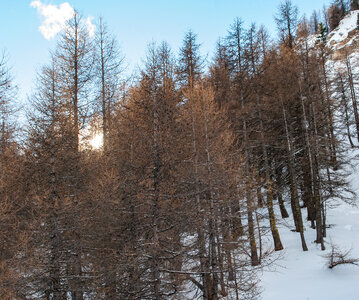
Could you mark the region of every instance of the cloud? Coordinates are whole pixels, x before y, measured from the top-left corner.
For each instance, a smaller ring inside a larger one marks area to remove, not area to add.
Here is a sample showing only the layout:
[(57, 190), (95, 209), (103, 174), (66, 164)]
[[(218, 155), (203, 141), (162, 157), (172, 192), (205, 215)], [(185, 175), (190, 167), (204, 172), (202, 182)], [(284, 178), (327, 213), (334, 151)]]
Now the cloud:
[(69, 3), (66, 2), (61, 4), (58, 6), (49, 4), (48, 6), (40, 1), (32, 1), (30, 4), (31, 7), (36, 8), (39, 14), (44, 18), (42, 23), (39, 27), (39, 30), (44, 37), (49, 40), (55, 37), (57, 33), (62, 30), (67, 20), (71, 19), (74, 14), (74, 10)]
[[(42, 23), (39, 27), (39, 30), (45, 39), (49, 40), (53, 38), (65, 27), (66, 21), (72, 18), (75, 12), (74, 8), (67, 2), (65, 2), (59, 5), (45, 4), (40, 1), (41, 0), (31, 1), (30, 6), (37, 9), (37, 12), (41, 15), (43, 19)], [(93, 37), (95, 33), (95, 26), (92, 22), (93, 18), (94, 17), (90, 16), (86, 18), (85, 23), (90, 37)]]
[(95, 33), (96, 26), (92, 23), (93, 18), (94, 17), (90, 16), (86, 19), (86, 24), (88, 32), (90, 37), (94, 37)]

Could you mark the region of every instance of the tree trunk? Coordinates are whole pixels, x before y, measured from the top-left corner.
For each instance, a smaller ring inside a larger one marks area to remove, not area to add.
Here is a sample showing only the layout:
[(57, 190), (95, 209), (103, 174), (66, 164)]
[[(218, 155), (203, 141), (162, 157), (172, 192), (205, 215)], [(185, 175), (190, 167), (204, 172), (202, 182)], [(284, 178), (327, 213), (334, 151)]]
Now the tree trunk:
[(358, 142), (359, 140), (359, 117), (355, 91), (353, 77), (351, 65), (348, 55), (347, 54), (345, 59), (347, 70), (348, 75), (349, 83), (350, 90), (352, 103), (355, 121), (356, 128), (357, 132)]
[[(314, 167), (314, 174), (313, 178), (314, 194), (315, 203), (316, 219), (316, 232), (317, 234), (316, 239), (316, 243), (322, 244), (320, 249), (325, 250), (323, 235), (323, 230), (322, 226), (323, 226), (321, 211), (321, 204), (320, 185), (319, 162), (319, 152), (317, 143), (317, 139), (315, 137), (314, 142), (314, 148), (315, 152), (313, 165)], [(316, 118), (316, 111), (314, 103), (312, 105), (313, 122), (314, 124), (315, 136), (318, 137), (317, 123)]]
[(152, 267), (154, 290), (154, 298), (158, 300), (162, 299), (161, 292), (161, 282), (159, 264), (160, 255), (159, 230), (158, 224), (159, 218), (159, 200), (160, 166), (159, 141), (159, 134), (158, 115), (157, 111), (158, 107), (156, 91), (154, 91), (153, 104), (153, 157), (153, 201), (152, 205), (153, 241)]
[(289, 163), (289, 169), (291, 185), (291, 193), (293, 197), (292, 204), (293, 209), (294, 219), (297, 220), (296, 229), (300, 234), (302, 246), (303, 251), (307, 251), (308, 249), (305, 241), (303, 224), (299, 201), (297, 186), (295, 166), (294, 159), (294, 153), (287, 120), (286, 112), (284, 106), (283, 101), (281, 98), (283, 116), (286, 134)]
[[(350, 126), (350, 122), (348, 109), (348, 105), (347, 98), (345, 93), (345, 89), (343, 80), (342, 75), (337, 76), (339, 77), (339, 86), (340, 92), (342, 96), (342, 104), (344, 109), (345, 117), (345, 124), (347, 132), (347, 135), (351, 148), (353, 148), (355, 147), (351, 137)], [(358, 126), (357, 128), (357, 133), (358, 131)]]
[(274, 243), (274, 247), (275, 251), (279, 251), (283, 249), (283, 246), (280, 237), (279, 232), (277, 228), (273, 205), (273, 188), (272, 184), (270, 167), (268, 159), (267, 149), (264, 140), (264, 127), (263, 122), (262, 115), (259, 103), (259, 95), (255, 98), (257, 99), (257, 103), (259, 118), (261, 137), (261, 141), (262, 151), (264, 158), (265, 171), (266, 183), (266, 201), (269, 217), (271, 231)]
[(278, 166), (276, 169), (275, 175), (276, 185), (276, 193), (278, 200), (280, 210), (282, 218), (288, 218), (289, 216), (289, 215), (285, 207), (283, 198), (282, 193), (281, 185), (283, 184), (281, 183), (282, 177), (282, 168)]
[(329, 129), (329, 136), (330, 144), (329, 142), (331, 160), (334, 167), (335, 169), (336, 167), (336, 148), (334, 130), (334, 121), (333, 117), (332, 106), (330, 96), (328, 81), (328, 79), (325, 65), (324, 50), (322, 50), (321, 55), (322, 68), (323, 76), (325, 91), (325, 97), (327, 113), (328, 119), (327, 118), (328, 124), (327, 122)]
[[(246, 177), (245, 184), (245, 195), (247, 206), (248, 227), (248, 231), (250, 243), (251, 253), (251, 258), (252, 266), (256, 266), (259, 265), (259, 261), (257, 251), (257, 247), (255, 237), (254, 225), (253, 216), (253, 200), (250, 196), (248, 178), (249, 180), (249, 154), (247, 136), (247, 127), (246, 118), (243, 114), (242, 120), (243, 132), (243, 137), (245, 156), (245, 179)], [(241, 94), (241, 101), (242, 111), (244, 111), (244, 100), (242, 92)]]
[(301, 83), (299, 80), (300, 94), (303, 117), (302, 127), (304, 132), (305, 138), (305, 150), (303, 154), (302, 164), (303, 172), (303, 182), (304, 186), (303, 201), (305, 202), (307, 209), (308, 220), (312, 221), (311, 222), (311, 227), (313, 228), (315, 227), (314, 223), (315, 217), (315, 208), (313, 194), (312, 185), (314, 173), (313, 172), (313, 166), (312, 149), (310, 141), (309, 126), (309, 121), (307, 117), (306, 108), (304, 100), (304, 96), (302, 92)]

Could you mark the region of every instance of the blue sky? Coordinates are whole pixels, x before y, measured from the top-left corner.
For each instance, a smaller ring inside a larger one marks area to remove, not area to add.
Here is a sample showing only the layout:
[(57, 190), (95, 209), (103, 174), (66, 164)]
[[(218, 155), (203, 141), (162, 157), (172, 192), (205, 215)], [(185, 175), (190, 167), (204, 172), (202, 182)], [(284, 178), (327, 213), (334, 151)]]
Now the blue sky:
[[(229, 26), (237, 16), (241, 18), (248, 24), (252, 22), (265, 25), (275, 38), (276, 32), (273, 17), (281, 0), (147, 0), (38, 0), (38, 5), (54, 5), (58, 7), (65, 2), (82, 13), (85, 18), (93, 17), (94, 22), (101, 15), (108, 25), (110, 30), (118, 39), (124, 54), (131, 69), (140, 63), (145, 53), (147, 44), (153, 40), (158, 41), (167, 40), (175, 53), (180, 46), (185, 32), (190, 29), (197, 33), (199, 41), (202, 45), (202, 53), (211, 57), (217, 40), (220, 36), (225, 36)], [(31, 0), (0, 0), (0, 50), (5, 49), (9, 56), (9, 63), (12, 68), (12, 72), (19, 87), (20, 91), (19, 97), (22, 102), (31, 91), (37, 70), (49, 61), (49, 51), (55, 47), (56, 37), (48, 41), (38, 29), (45, 17), (34, 7), (30, 6)], [(314, 9), (322, 9), (324, 4), (328, 5), (330, 0), (292, 0), (299, 8), (301, 15), (305, 14), (309, 17)]]

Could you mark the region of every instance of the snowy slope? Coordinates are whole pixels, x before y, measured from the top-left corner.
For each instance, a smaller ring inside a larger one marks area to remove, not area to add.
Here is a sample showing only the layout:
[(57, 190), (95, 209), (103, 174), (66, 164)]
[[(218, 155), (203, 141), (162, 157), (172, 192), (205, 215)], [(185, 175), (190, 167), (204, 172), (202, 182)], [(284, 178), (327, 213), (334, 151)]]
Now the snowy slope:
[[(293, 219), (288, 219), (278, 227), (284, 247), (283, 258), (276, 262), (274, 269), (264, 271), (262, 278), (263, 293), (262, 300), (354, 300), (359, 299), (359, 267), (351, 265), (340, 265), (331, 270), (327, 266), (327, 259), (322, 256), (331, 251), (330, 243), (338, 244), (343, 251), (352, 249), (351, 256), (359, 259), (359, 207), (353, 207), (342, 202), (338, 207), (329, 210), (327, 221), (331, 228), (327, 229), (326, 251), (321, 251), (320, 246), (314, 243), (316, 232), (310, 228), (310, 224), (306, 223), (305, 235), (309, 251), (302, 252), (299, 234), (289, 230), (293, 225)], [(331, 58), (326, 65), (333, 75), (338, 70), (345, 67), (341, 59), (343, 51), (347, 53), (350, 59), (354, 74), (359, 74), (359, 34), (357, 28), (357, 16), (359, 11), (354, 11), (349, 14), (341, 21), (339, 26), (328, 35), (327, 46), (331, 51)], [(352, 171), (351, 180), (352, 189), (359, 195), (359, 165)], [(315, 48), (317, 37), (309, 36), (306, 44), (311, 48)], [(353, 158), (359, 154), (353, 152), (349, 154)], [(307, 212), (303, 211), (303, 217)]]
[[(329, 211), (328, 216), (328, 223), (331, 227), (327, 232), (326, 244), (327, 250), (323, 252), (320, 250), (320, 246), (314, 243), (315, 237), (315, 230), (311, 229), (309, 223), (306, 224), (306, 229), (305, 234), (309, 251), (305, 252), (301, 251), (300, 239), (298, 233), (292, 232), (282, 225), (280, 231), (282, 241), (285, 246), (284, 258), (280, 260), (276, 263), (276, 270), (264, 271), (262, 279), (262, 285), (264, 289), (262, 296), (263, 300), (279, 300), (283, 299), (294, 300), (352, 300), (359, 299), (359, 267), (350, 265), (343, 265), (330, 269), (326, 265), (327, 259), (322, 256), (330, 251), (330, 241), (340, 246), (341, 249), (346, 250), (352, 249), (352, 257), (359, 257), (359, 208), (350, 206), (347, 204), (343, 203), (336, 208)], [(352, 184), (355, 191), (359, 194), (359, 168), (357, 168), (352, 176)], [(288, 225), (292, 225), (292, 220), (288, 220)]]
[[(351, 12), (342, 20), (337, 28), (329, 33), (326, 39), (326, 45), (327, 49), (331, 51), (331, 56), (335, 58), (336, 54), (341, 50), (346, 48), (350, 53), (357, 50), (359, 42), (359, 38), (357, 26), (357, 22), (359, 13), (359, 9)], [(315, 50), (319, 46), (321, 37), (317, 34), (313, 34), (306, 37), (302, 37), (298, 40), (298, 44), (302, 45), (306, 44), (309, 50)]]
[(357, 16), (359, 12), (359, 11), (352, 11), (340, 22), (339, 26), (328, 35), (328, 45), (332, 47), (334, 49), (339, 49), (343, 47), (346, 47), (351, 44), (358, 39), (358, 37), (355, 33), (357, 25)]
[(350, 13), (341, 21), (339, 26), (328, 35), (327, 43), (327, 47), (330, 51), (331, 55), (330, 54), (331, 59), (327, 62), (328, 70), (334, 71), (346, 68), (343, 59), (347, 54), (349, 58), (351, 65), (354, 74), (359, 74), (359, 31), (357, 28), (357, 24), (359, 12), (358, 10)]

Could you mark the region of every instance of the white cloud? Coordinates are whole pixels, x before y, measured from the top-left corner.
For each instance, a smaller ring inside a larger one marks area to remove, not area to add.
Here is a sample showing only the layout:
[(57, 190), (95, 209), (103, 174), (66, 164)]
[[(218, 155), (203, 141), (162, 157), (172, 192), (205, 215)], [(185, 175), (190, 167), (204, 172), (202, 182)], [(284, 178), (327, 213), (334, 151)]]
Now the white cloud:
[(96, 26), (92, 23), (93, 18), (94, 17), (90, 16), (86, 19), (86, 24), (88, 32), (90, 37), (94, 37), (95, 33)]
[[(65, 2), (59, 5), (45, 4), (40, 1), (41, 0), (31, 1), (30, 6), (37, 9), (38, 13), (42, 16), (43, 20), (41, 25), (39, 26), (39, 30), (44, 37), (49, 40), (55, 37), (65, 26), (67, 20), (71, 19), (74, 15), (75, 11), (73, 7), (67, 2)], [(93, 37), (95, 34), (95, 26), (92, 22), (93, 18), (94, 17), (90, 16), (86, 18), (85, 23), (90, 37)]]
[(61, 4), (58, 6), (49, 4), (47, 5), (39, 1), (32, 1), (30, 4), (31, 7), (36, 8), (38, 12), (44, 19), (41, 25), (39, 26), (39, 30), (46, 39), (49, 40), (55, 37), (57, 33), (62, 30), (67, 20), (71, 19), (74, 14), (74, 10), (69, 3), (66, 2)]

